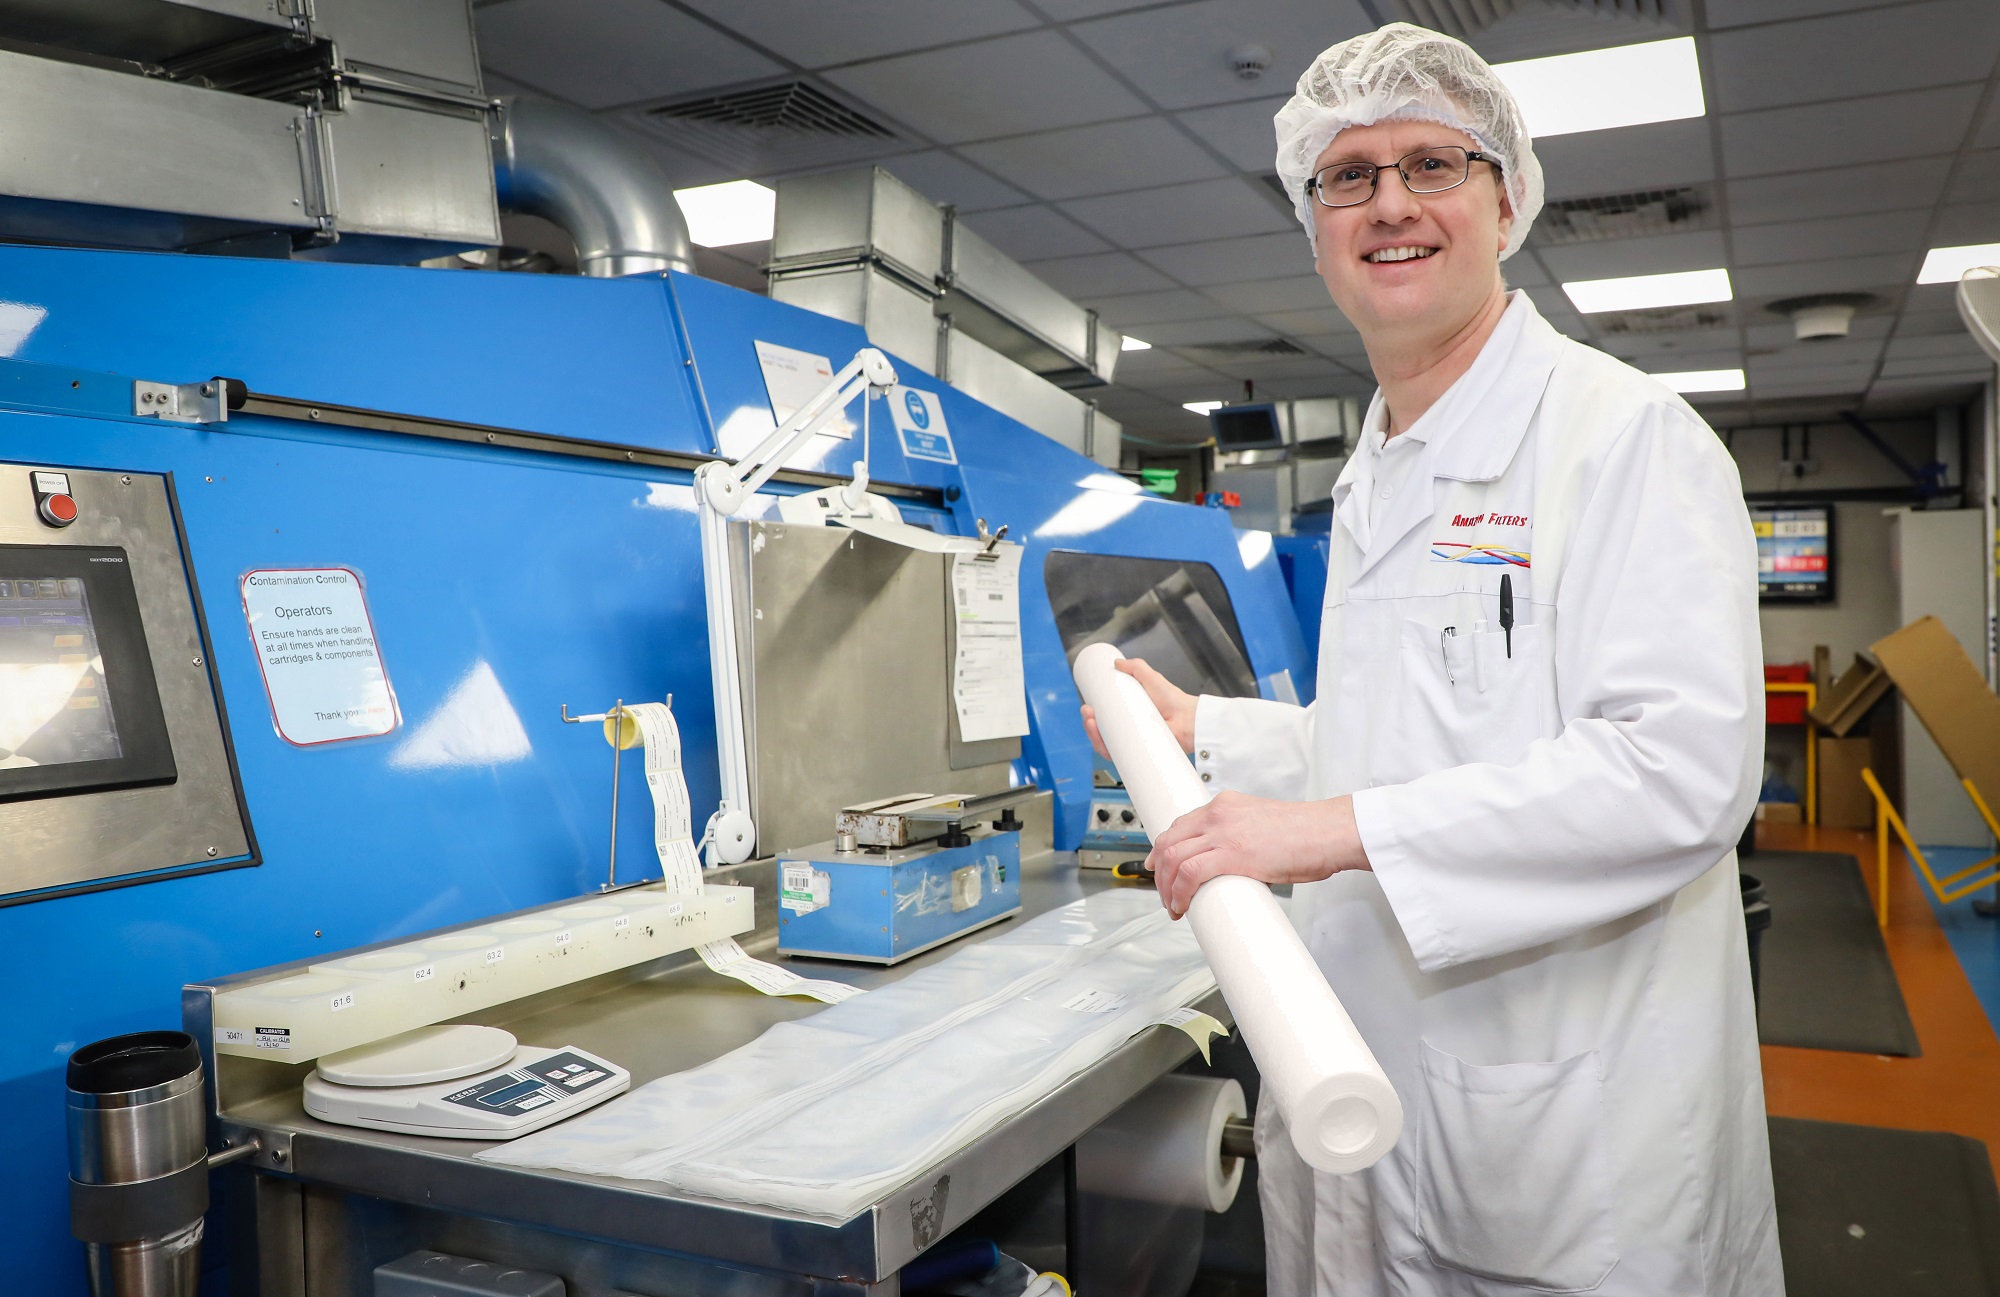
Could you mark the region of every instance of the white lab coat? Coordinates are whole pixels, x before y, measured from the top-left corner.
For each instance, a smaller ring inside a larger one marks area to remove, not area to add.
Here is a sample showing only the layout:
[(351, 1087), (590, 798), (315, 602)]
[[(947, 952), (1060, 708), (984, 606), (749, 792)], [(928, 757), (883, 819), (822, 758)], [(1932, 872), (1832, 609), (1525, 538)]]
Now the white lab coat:
[[(1211, 786), (1290, 800), (1351, 794), (1372, 872), (1351, 872), (1296, 889), (1293, 920), (1406, 1105), (1400, 1145), (1372, 1170), (1343, 1178), (1313, 1172), (1297, 1159), (1268, 1100), (1258, 1115), (1260, 1174), (1273, 1297), (1366, 1297), (1583, 1292), (1651, 1297), (1774, 1297), (1782, 1293), (1756, 1032), (1733, 844), (1752, 809), (1761, 766), (1762, 701), (1754, 539), (1732, 459), (1702, 419), (1654, 379), (1559, 335), (1517, 293), (1476, 363), (1415, 426), (1427, 442), (1401, 489), (1369, 528), (1370, 457), (1357, 453), (1338, 482), (1315, 705), (1202, 697), (1196, 712), (1196, 765)], [(1510, 658), (1496, 600), (1502, 573), (1511, 577), (1516, 615)]]

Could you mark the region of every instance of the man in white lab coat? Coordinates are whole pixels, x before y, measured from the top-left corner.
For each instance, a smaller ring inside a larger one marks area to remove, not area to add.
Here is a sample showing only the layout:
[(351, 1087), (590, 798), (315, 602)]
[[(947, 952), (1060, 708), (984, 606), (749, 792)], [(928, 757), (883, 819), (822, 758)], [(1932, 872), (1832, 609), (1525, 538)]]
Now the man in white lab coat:
[(1752, 810), (1762, 755), (1754, 540), (1733, 461), (1699, 416), (1655, 380), (1556, 333), (1500, 274), (1540, 204), (1540, 175), (1518, 109), (1490, 69), (1460, 42), (1399, 23), (1323, 53), (1278, 119), (1280, 160), (1333, 300), (1360, 331), (1380, 387), (1338, 486), (1315, 705), (1187, 696), (1141, 663), (1128, 663), (1219, 796), (1160, 835), (1151, 856), (1164, 902), (1180, 915), (1203, 880), (1227, 872), (1294, 884), (1293, 921), (1404, 1101), (1407, 1126), (1398, 1148), (1369, 1171), (1340, 1178), (1299, 1161), (1269, 1101), (1257, 1121), (1272, 1297), (1586, 1292), (1635, 1297), (1774, 1297), (1782, 1293), (1755, 1027), (1733, 843)]

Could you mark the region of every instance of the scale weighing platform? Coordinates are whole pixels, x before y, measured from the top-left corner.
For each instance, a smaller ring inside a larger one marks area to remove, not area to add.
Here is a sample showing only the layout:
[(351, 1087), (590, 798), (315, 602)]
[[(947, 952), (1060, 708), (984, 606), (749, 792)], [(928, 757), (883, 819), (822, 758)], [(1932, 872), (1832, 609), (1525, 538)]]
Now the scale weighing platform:
[(512, 1034), (494, 1027), (452, 1024), (424, 1027), (380, 1042), (324, 1057), (304, 1084), (304, 1108), (320, 1120), (400, 1133), (452, 1138), (505, 1140), (546, 1127), (626, 1091), (631, 1083), (629, 1071), (576, 1047), (521, 1046)]

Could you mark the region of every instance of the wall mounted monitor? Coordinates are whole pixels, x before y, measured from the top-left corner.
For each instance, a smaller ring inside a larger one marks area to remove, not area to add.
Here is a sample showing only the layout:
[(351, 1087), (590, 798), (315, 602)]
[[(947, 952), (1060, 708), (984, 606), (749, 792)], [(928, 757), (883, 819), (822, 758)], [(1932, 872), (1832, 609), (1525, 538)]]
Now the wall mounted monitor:
[(1285, 443), (1276, 405), (1268, 402), (1222, 406), (1210, 411), (1208, 416), (1218, 452), (1226, 452), (1281, 448)]
[(0, 545), (0, 801), (174, 782), (176, 769), (125, 550), (113, 547)]
[(1752, 505), (1750, 510), (1757, 543), (1760, 603), (1811, 604), (1833, 602), (1835, 595), (1834, 509), (1829, 503), (1789, 503), (1782, 505)]

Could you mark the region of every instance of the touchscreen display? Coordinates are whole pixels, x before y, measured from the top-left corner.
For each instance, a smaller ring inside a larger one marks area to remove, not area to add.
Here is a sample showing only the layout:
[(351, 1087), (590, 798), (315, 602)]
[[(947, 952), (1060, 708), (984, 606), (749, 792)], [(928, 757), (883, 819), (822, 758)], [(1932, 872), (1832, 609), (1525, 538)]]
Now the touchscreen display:
[(105, 677), (105, 669), (84, 581), (79, 578), (0, 572), (0, 770), (120, 759), (123, 753)]

